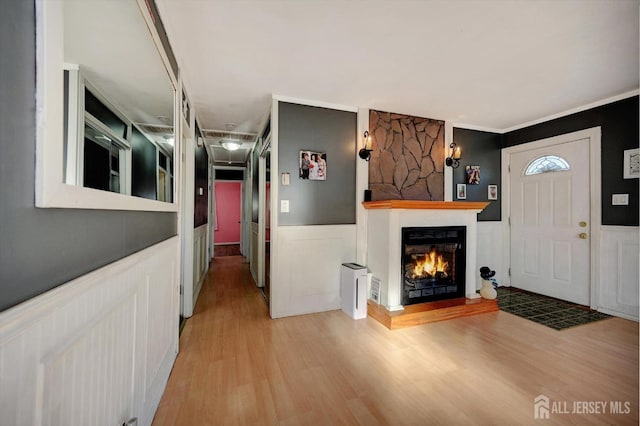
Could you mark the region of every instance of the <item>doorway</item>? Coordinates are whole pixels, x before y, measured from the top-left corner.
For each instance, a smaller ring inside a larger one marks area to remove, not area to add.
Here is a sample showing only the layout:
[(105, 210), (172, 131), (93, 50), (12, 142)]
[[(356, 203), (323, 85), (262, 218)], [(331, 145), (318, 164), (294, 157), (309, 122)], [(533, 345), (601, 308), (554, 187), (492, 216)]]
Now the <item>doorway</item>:
[(243, 182), (239, 181), (216, 181), (214, 187), (215, 200), (214, 203), (214, 233), (213, 237), (214, 249), (214, 257), (231, 256), (240, 255), (242, 204), (242, 188)]
[(509, 257), (511, 286), (588, 306), (595, 306), (594, 288), (597, 283), (594, 270), (600, 222), (599, 167), (600, 132), (596, 128), (529, 143), (506, 149), (503, 157), (507, 162), (507, 183), (505, 191), (509, 222)]

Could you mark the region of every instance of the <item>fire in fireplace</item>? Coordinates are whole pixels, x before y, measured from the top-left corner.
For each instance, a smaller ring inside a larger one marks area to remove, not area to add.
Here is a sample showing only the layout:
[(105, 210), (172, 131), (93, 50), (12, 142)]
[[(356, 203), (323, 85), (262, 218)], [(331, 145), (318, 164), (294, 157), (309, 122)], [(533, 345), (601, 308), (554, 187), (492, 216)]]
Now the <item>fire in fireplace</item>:
[(406, 305), (460, 297), (464, 297), (465, 285), (465, 260), (466, 226), (452, 226), (450, 227), (418, 227), (402, 228), (402, 304)]

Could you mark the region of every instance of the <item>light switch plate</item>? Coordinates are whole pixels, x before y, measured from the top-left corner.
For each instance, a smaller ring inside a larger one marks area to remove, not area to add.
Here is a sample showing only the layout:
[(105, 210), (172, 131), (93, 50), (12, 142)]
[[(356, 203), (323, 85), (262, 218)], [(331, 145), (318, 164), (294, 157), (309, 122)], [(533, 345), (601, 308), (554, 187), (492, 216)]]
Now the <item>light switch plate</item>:
[(283, 213), (288, 213), (289, 211), (289, 200), (281, 200), (281, 204), (280, 211)]
[(290, 185), (290, 173), (283, 172), (281, 176), (282, 176), (282, 184), (283, 186), (287, 186)]
[(629, 194), (612, 194), (612, 205), (629, 205)]

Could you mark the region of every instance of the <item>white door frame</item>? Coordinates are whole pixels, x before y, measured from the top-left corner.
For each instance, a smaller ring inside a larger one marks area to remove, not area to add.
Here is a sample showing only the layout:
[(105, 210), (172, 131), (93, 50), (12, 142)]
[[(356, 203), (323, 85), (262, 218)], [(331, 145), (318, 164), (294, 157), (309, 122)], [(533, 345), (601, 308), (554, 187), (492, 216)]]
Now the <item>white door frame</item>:
[(210, 160), (208, 170), (209, 168), (208, 192), (209, 196), (208, 215), (208, 240), (207, 244), (209, 257), (208, 261), (210, 262), (214, 258), (215, 234), (215, 222), (217, 219), (215, 213), (216, 204), (215, 201), (215, 167)]
[(265, 263), (266, 257), (266, 252), (265, 248), (266, 244), (266, 221), (267, 217), (265, 208), (266, 204), (266, 185), (267, 181), (266, 170), (266, 152), (271, 149), (271, 135), (269, 135), (265, 141), (263, 141), (258, 159), (259, 165), (258, 169), (259, 177), (259, 202), (258, 213), (259, 217), (258, 222), (258, 287), (264, 288), (266, 267)]
[[(590, 154), (590, 180), (589, 185), (590, 197), (590, 306), (593, 310), (598, 308), (600, 256), (601, 222), (601, 210), (602, 206), (601, 193), (601, 126), (591, 128), (518, 145), (502, 149), (501, 165), (503, 246), (503, 266), (510, 269), (511, 264), (510, 229), (510, 174), (509, 167), (511, 154), (552, 146), (580, 139), (589, 138)], [(510, 275), (506, 278), (510, 286), (511, 282)]]
[[(189, 109), (189, 122), (186, 121), (184, 106), (181, 106), (180, 113), (176, 119), (180, 121), (180, 134), (176, 136), (181, 141), (181, 158), (175, 160), (181, 163), (180, 176), (180, 221), (178, 225), (181, 235), (181, 313), (184, 319), (193, 316), (194, 277), (193, 273), (194, 253), (194, 225), (195, 181), (195, 114), (187, 97), (187, 102)], [(184, 82), (180, 76), (180, 101), (184, 93), (186, 97)]]
[[(243, 226), (243, 222), (244, 206), (243, 197), (245, 182), (242, 180), (237, 180), (219, 179), (214, 181), (213, 186), (213, 191), (214, 197), (213, 208), (211, 212), (212, 217), (216, 216), (213, 209), (217, 208), (216, 207), (215, 196), (215, 184), (220, 183), (236, 183), (240, 185), (240, 199), (239, 203), (240, 207), (240, 221), (239, 225), (240, 231), (239, 244), (242, 245), (243, 238), (244, 232)], [(216, 219), (212, 225), (213, 232), (215, 232), (215, 222), (217, 222), (217, 216)]]

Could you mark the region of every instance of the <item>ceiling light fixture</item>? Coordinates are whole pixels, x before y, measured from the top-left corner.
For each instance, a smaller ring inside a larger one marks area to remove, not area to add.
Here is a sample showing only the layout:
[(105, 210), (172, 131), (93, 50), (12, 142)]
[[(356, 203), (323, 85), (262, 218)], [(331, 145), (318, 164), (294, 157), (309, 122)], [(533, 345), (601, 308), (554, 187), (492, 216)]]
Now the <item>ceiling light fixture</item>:
[(235, 151), (239, 149), (241, 145), (240, 143), (233, 141), (223, 141), (221, 144), (223, 148), (227, 150), (228, 151)]

